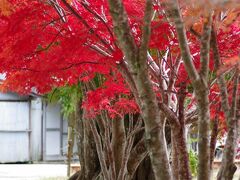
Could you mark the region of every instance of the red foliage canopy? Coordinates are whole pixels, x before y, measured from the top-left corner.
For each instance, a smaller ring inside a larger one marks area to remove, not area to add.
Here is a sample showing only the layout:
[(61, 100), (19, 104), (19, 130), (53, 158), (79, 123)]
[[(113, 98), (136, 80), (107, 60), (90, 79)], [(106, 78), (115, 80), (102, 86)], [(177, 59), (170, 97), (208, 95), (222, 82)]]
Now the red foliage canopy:
[[(5, 5), (0, 7), (0, 71), (5, 74), (6, 78), (2, 85), (2, 89), (16, 91), (20, 93), (29, 93), (34, 88), (39, 93), (45, 93), (51, 90), (53, 87), (62, 86), (66, 84), (73, 84), (79, 81), (86, 82), (94, 78), (96, 74), (100, 74), (104, 76), (106, 80), (103, 85), (94, 91), (88, 92), (85, 104), (88, 109), (96, 112), (102, 109), (107, 108), (112, 115), (121, 114), (139, 111), (133, 99), (127, 84), (118, 71), (118, 64), (123, 62), (123, 56), (117, 45), (116, 39), (113, 33), (112, 26), (112, 21), (109, 12), (108, 5), (105, 0), (96, 0), (80, 1), (72, 0), (70, 5), (66, 0), (5, 0)], [(175, 30), (171, 22), (167, 21), (159, 5), (155, 5), (154, 8), (156, 14), (152, 22), (152, 33), (149, 46), (151, 57), (158, 66), (162, 63), (165, 71), (165, 75), (169, 77), (175, 73), (177, 80), (175, 90), (177, 94), (179, 81), (189, 83), (187, 74), (182, 63), (180, 63), (179, 71), (172, 72), (174, 65), (180, 56)], [(239, 17), (235, 17), (234, 21), (225, 25), (221, 25), (221, 20), (218, 20), (216, 15), (215, 22), (218, 34), (217, 37), (221, 58), (225, 63), (232, 57), (238, 56), (240, 49), (240, 36)], [(144, 12), (145, 0), (124, 0), (125, 7), (129, 16), (129, 23), (136, 43), (140, 42), (141, 34), (142, 19)], [(188, 22), (187, 28), (192, 25), (193, 29), (189, 28), (188, 37), (193, 60), (196, 67), (200, 67), (199, 58), (200, 50), (198, 37), (192, 34), (192, 30), (199, 34), (198, 28), (201, 27), (201, 17), (197, 17), (197, 22)], [(219, 94), (218, 89), (212, 86), (210, 98), (212, 98)], [(187, 7), (183, 17), (192, 16), (192, 11), (189, 16)], [(211, 56), (210, 68), (213, 72), (213, 61)], [(161, 91), (156, 84), (156, 91), (161, 95)], [(189, 98), (193, 97), (193, 92), (189, 90)], [(156, 78), (152, 77), (153, 82), (158, 84)], [(188, 108), (191, 108), (194, 101), (190, 102)], [(160, 56), (163, 62), (158, 62)]]

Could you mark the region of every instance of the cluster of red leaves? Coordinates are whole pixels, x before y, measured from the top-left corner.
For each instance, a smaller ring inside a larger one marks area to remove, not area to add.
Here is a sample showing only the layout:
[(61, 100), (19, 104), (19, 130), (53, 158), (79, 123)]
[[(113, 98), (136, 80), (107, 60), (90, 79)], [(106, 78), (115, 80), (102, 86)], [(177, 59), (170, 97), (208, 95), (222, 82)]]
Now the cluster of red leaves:
[[(2, 72), (6, 73), (7, 80), (4, 83), (4, 87), (16, 90), (21, 93), (28, 93), (31, 89), (33, 87), (37, 89), (40, 94), (48, 91), (54, 86), (60, 86), (66, 84), (66, 82), (71, 84), (77, 82), (80, 77), (88, 75), (88, 79), (94, 76), (95, 73), (100, 73), (104, 74), (109, 73), (111, 58), (106, 58), (94, 52), (87, 44), (90, 40), (94, 42), (96, 37), (90, 33), (89, 29), (88, 29), (73, 16), (67, 17), (67, 22), (63, 23), (56, 12), (50, 4), (45, 3), (38, 1), (32, 1), (26, 0), (25, 3), (20, 1), (14, 1), (13, 4), (17, 4), (14, 12), (9, 16), (1, 18), (0, 65)], [(91, 23), (91, 18), (89, 18), (89, 23)], [(104, 30), (102, 34), (106, 34)]]
[(139, 112), (139, 109), (131, 94), (131, 93), (128, 88), (124, 81), (120, 75), (118, 75), (117, 80), (117, 81), (111, 78), (113, 77), (110, 77), (106, 80), (102, 86), (93, 91), (91, 91), (87, 92), (86, 98), (83, 104), (83, 108), (84, 106), (88, 112), (88, 116), (90, 117), (98, 115), (103, 111), (107, 111), (112, 119), (118, 116), (122, 117), (126, 114), (131, 113), (135, 113)]

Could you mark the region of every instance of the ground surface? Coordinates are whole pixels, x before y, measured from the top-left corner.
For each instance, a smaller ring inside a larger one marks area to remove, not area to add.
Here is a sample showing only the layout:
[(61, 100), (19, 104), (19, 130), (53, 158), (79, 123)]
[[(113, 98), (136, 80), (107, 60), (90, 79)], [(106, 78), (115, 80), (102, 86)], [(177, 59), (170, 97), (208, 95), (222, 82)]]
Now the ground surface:
[[(240, 168), (238, 165), (238, 168), (235, 174), (234, 173), (234, 177), (233, 180), (240, 180), (239, 177), (240, 179)], [(216, 180), (217, 178), (216, 179), (217, 175), (218, 169), (214, 169), (213, 171), (211, 180)], [(192, 179), (194, 180), (198, 179), (196, 178)]]
[(67, 179), (66, 176), (67, 170), (67, 166), (63, 164), (0, 164), (0, 180), (63, 180)]
[[(67, 171), (67, 166), (63, 164), (0, 164), (0, 180), (65, 180), (67, 179), (66, 175)], [(240, 167), (238, 167), (238, 171), (235, 173), (234, 180), (238, 180), (240, 176)], [(217, 170), (214, 170), (212, 178), (212, 180), (216, 179)]]

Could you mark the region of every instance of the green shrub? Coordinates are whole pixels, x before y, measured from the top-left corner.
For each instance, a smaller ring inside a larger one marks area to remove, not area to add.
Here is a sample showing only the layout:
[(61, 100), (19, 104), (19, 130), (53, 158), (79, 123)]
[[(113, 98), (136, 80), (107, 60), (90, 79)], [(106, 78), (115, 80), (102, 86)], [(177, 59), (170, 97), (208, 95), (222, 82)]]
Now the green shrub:
[(197, 153), (190, 149), (189, 154), (189, 162), (192, 175), (194, 178), (197, 174), (197, 168), (198, 160)]

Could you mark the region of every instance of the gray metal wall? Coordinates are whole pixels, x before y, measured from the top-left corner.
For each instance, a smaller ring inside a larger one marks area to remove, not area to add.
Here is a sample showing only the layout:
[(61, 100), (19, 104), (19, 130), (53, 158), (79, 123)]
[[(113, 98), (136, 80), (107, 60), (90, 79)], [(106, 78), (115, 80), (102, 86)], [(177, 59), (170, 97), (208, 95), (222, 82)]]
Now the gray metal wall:
[(67, 138), (67, 121), (63, 120), (60, 110), (60, 105), (54, 105), (43, 103), (40, 98), (30, 98), (27, 96), (20, 96), (12, 93), (4, 94), (0, 94), (0, 163), (17, 162), (33, 161), (35, 162), (45, 160), (43, 161), (52, 160), (61, 160), (65, 159), (64, 153), (66, 152)]
[(12, 94), (8, 94), (5, 96), (1, 94), (0, 95), (0, 151), (0, 162), (7, 162), (30, 161), (30, 135), (31, 131), (30, 122), (30, 102), (25, 98), (21, 98)]

